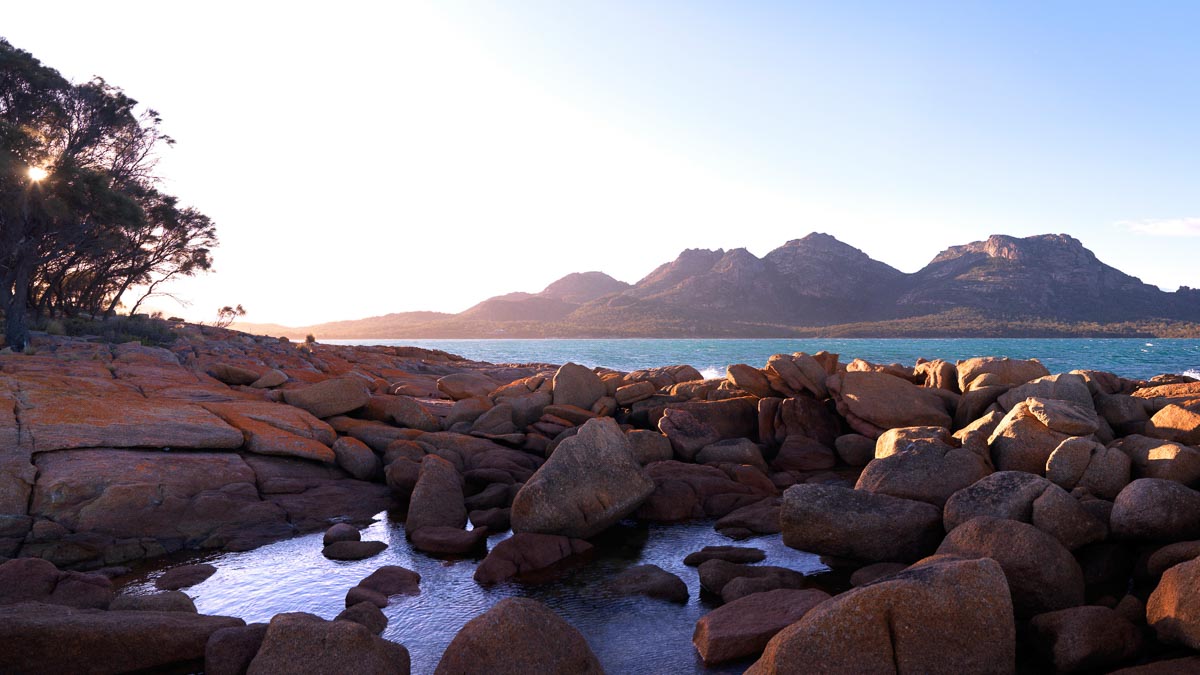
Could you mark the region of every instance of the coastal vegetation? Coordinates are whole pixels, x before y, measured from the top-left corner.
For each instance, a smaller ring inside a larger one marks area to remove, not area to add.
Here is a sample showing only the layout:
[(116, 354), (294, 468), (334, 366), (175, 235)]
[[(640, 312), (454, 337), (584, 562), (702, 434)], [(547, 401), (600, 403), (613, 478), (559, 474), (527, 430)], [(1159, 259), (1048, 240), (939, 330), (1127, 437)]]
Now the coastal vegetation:
[(158, 151), (175, 142), (161, 130), (161, 117), (101, 78), (74, 84), (30, 54), (0, 38), (0, 311), (4, 314), (6, 346), (20, 352), (28, 341), (30, 320), (112, 317), (135, 288), (138, 294), (127, 308), (132, 315), (170, 279), (205, 272), (212, 267), (211, 250), (217, 243), (215, 226), (206, 215), (162, 191), (156, 170)]

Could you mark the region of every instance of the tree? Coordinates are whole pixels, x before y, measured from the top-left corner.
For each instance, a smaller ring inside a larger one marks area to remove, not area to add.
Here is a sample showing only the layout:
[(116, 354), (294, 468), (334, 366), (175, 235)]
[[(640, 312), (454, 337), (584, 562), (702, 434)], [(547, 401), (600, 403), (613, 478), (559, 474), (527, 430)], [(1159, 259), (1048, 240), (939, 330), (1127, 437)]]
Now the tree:
[(157, 190), (156, 149), (174, 142), (160, 130), (161, 117), (153, 110), (136, 113), (137, 102), (99, 78), (83, 84), (73, 84), (29, 54), (0, 39), (0, 309), (4, 310), (6, 344), (20, 351), (28, 340), (27, 314), (42, 314), (110, 316), (131, 287), (149, 286), (135, 308), (165, 280), (211, 270), (210, 251), (217, 243), (215, 227), (201, 212), (180, 206), (176, 198)]
[(218, 310), (217, 318), (215, 325), (220, 328), (226, 328), (238, 318), (245, 315), (246, 312), (240, 303), (236, 307), (226, 306)]

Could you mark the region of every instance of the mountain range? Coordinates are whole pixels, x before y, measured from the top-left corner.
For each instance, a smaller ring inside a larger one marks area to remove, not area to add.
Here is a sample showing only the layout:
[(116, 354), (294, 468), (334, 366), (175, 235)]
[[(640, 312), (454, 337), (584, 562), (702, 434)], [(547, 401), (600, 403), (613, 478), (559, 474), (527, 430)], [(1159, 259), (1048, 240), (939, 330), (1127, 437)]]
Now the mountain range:
[(240, 330), (294, 337), (312, 334), (317, 338), (662, 337), (797, 337), (1135, 336), (1182, 337), (1200, 336), (1200, 291), (1184, 287), (1169, 293), (1103, 263), (1077, 239), (1061, 233), (1018, 238), (997, 234), (985, 240), (948, 248), (915, 274), (902, 272), (829, 235), (816, 232), (788, 242), (760, 258), (745, 249), (689, 249), (632, 285), (600, 272), (572, 273), (536, 293), (517, 292), (490, 298), (458, 314), (411, 312), (301, 327), (239, 323)]

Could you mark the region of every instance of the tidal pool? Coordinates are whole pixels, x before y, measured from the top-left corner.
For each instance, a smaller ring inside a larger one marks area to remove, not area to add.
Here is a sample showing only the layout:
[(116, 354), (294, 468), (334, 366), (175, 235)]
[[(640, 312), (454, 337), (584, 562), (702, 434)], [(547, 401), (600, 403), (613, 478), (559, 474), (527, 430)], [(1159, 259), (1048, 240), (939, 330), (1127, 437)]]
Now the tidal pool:
[[(395, 596), (383, 611), (390, 621), (382, 637), (403, 644), (411, 654), (414, 673), (431, 673), (454, 636), (463, 625), (505, 597), (518, 596), (540, 600), (581, 631), (608, 673), (741, 673), (753, 660), (705, 669), (690, 640), (697, 620), (717, 605), (702, 597), (697, 571), (682, 564), (684, 556), (705, 546), (734, 544), (762, 548), (768, 556), (761, 564), (786, 567), (814, 576), (829, 571), (815, 555), (789, 549), (776, 534), (735, 543), (712, 529), (713, 520), (666, 525), (622, 523), (600, 537), (590, 558), (550, 572), (536, 582), (512, 582), (484, 587), (472, 579), (479, 559), (441, 559), (413, 550), (405, 539), (402, 521), (386, 512), (362, 532), (362, 539), (386, 541), (390, 548), (370, 559), (346, 562), (328, 560), (321, 555), (322, 532), (277, 542), (251, 551), (161, 561), (133, 571), (124, 581), (123, 593), (154, 593), (153, 580), (172, 565), (200, 562), (212, 563), (219, 570), (207, 580), (185, 590), (203, 614), (237, 616), (248, 622), (264, 622), (281, 612), (305, 611), (330, 620), (343, 609), (346, 591), (381, 565), (399, 565), (421, 574), (419, 596)], [(679, 576), (689, 586), (690, 600), (684, 605), (638, 596), (620, 596), (609, 589), (606, 582), (629, 566), (651, 563)], [(490, 537), (489, 548), (511, 534)], [(816, 576), (814, 586), (826, 585)]]

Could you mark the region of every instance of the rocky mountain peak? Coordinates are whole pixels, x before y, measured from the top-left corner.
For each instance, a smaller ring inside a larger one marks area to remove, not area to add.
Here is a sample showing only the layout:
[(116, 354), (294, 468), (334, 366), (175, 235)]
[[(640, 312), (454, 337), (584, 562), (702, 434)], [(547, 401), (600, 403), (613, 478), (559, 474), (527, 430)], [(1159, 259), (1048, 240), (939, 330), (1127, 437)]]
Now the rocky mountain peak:
[(578, 273), (571, 273), (553, 282), (537, 295), (543, 297), (554, 298), (573, 303), (584, 303), (612, 293), (617, 293), (629, 288), (630, 284), (618, 280), (602, 272), (595, 271)]

